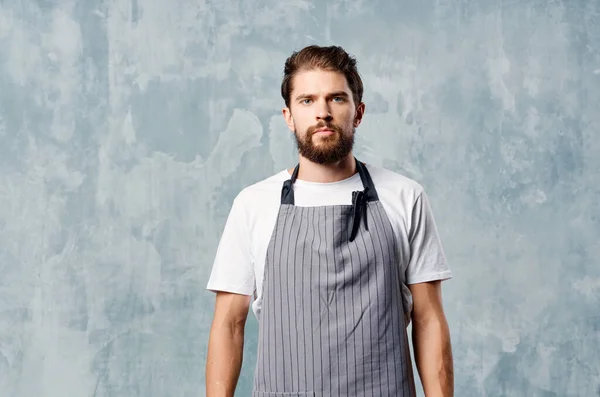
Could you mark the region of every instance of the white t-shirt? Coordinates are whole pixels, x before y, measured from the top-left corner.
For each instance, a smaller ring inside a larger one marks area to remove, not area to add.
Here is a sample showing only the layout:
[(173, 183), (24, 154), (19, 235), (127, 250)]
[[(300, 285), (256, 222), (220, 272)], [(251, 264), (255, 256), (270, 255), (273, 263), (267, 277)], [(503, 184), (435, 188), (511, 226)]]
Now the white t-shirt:
[[(252, 308), (256, 316), (260, 318), (262, 287), (266, 254), (279, 211), (282, 185), (291, 176), (286, 169), (244, 189), (235, 198), (218, 247), (207, 289), (213, 291), (223, 291), (254, 296)], [(405, 316), (409, 320), (412, 309), (412, 297), (407, 285), (436, 280), (445, 280), (452, 277), (446, 259), (427, 197), (421, 185), (406, 177), (386, 169), (367, 164), (367, 168), (372, 178), (380, 200), (390, 220), (398, 242), (401, 272)], [(319, 183), (297, 180), (294, 184), (295, 205), (305, 207), (335, 205), (351, 205), (353, 191), (363, 189), (360, 177), (358, 172), (351, 177), (334, 183)]]

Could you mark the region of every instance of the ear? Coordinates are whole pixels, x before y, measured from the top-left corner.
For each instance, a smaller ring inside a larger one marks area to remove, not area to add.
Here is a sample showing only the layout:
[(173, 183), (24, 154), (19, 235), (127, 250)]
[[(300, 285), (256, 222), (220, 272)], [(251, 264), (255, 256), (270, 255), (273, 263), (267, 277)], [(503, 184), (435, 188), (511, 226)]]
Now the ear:
[(353, 124), (355, 128), (359, 126), (361, 122), (364, 115), (366, 106), (362, 101), (356, 108), (356, 112)]
[(295, 132), (295, 125), (291, 111), (288, 107), (282, 109), (283, 116), (288, 127), (292, 132)]

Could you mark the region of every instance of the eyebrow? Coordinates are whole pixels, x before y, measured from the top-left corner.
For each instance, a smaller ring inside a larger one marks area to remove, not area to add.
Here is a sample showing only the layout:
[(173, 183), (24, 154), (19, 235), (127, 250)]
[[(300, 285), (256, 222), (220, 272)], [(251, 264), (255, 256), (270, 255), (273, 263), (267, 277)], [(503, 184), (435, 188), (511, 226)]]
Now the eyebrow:
[[(331, 93), (326, 96), (331, 97), (342, 97), (347, 98), (350, 96), (344, 91), (337, 91)], [(310, 98), (314, 97), (314, 94), (303, 93), (298, 95), (295, 98), (295, 100)]]

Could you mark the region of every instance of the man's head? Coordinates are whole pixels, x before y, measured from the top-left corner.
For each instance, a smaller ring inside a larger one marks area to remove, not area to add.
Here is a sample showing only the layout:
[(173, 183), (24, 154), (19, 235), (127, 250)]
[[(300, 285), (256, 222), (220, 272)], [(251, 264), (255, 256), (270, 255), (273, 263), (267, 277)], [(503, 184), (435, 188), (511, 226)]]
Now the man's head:
[(286, 105), (283, 112), (288, 127), (294, 132), (300, 155), (317, 164), (332, 164), (341, 161), (351, 153), (353, 146), (355, 129), (361, 122), (365, 107), (362, 102), (363, 88), (362, 82), (356, 67), (356, 60), (340, 47), (334, 46), (329, 47), (309, 46), (298, 52), (294, 52), (286, 61), (281, 89), (281, 93)]

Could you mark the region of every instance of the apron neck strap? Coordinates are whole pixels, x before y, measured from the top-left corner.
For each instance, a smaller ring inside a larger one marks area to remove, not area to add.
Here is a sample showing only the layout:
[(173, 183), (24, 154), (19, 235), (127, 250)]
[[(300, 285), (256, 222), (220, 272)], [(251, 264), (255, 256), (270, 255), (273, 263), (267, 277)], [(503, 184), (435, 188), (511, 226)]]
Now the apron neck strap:
[[(373, 181), (368, 171), (366, 166), (355, 158), (357, 170), (361, 179), (362, 184), (364, 188), (364, 193), (366, 197), (366, 201), (378, 201), (378, 196)], [(281, 204), (295, 205), (293, 185), (297, 179), (299, 168), (299, 163), (295, 168), (290, 179), (285, 181), (282, 188), (281, 197)]]
[(362, 182), (364, 189), (364, 193), (366, 197), (366, 201), (377, 201), (379, 198), (372, 179), (369, 173), (365, 164), (356, 160), (356, 166)]

